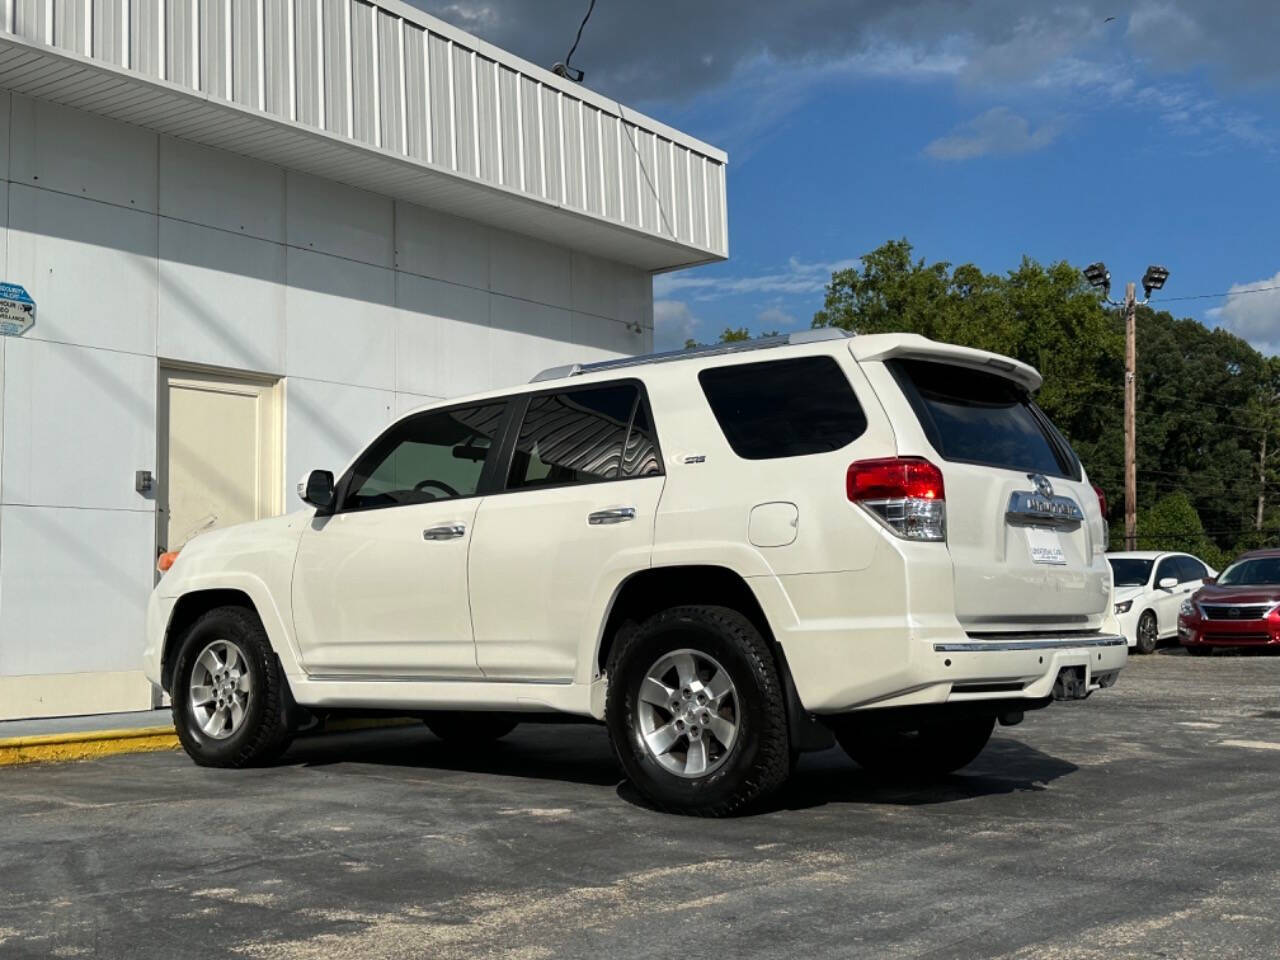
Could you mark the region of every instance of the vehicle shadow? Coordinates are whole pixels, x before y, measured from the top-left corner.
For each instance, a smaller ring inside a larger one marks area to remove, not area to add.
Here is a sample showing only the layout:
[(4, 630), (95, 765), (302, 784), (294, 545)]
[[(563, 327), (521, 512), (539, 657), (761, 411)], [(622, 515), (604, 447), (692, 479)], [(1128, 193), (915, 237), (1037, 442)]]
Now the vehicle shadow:
[[(482, 774), (603, 787), (616, 785), (619, 798), (638, 807), (654, 809), (622, 776), (602, 726), (579, 724), (525, 724), (502, 740), (479, 747), (456, 746), (437, 739), (418, 723), (400, 727), (300, 737), (278, 763), (309, 768), (348, 764)], [(996, 736), (973, 764), (950, 776), (927, 783), (889, 783), (867, 774), (836, 748), (803, 756), (787, 785), (766, 805), (751, 811), (751, 815), (789, 810), (803, 810), (835, 803), (910, 806), (942, 804), (978, 797), (1045, 790), (1050, 783), (1077, 770), (1075, 765), (1007, 736)]]
[[(930, 782), (889, 782), (865, 772), (837, 748), (803, 756), (786, 785), (769, 802), (743, 813), (743, 817), (803, 810), (835, 804), (914, 806), (942, 804), (980, 797), (1045, 790), (1051, 782), (1078, 770), (1077, 766), (1015, 740), (1002, 737), (994, 739), (973, 764), (956, 773)], [(628, 781), (620, 783), (617, 794), (627, 802), (649, 809), (655, 809)]]

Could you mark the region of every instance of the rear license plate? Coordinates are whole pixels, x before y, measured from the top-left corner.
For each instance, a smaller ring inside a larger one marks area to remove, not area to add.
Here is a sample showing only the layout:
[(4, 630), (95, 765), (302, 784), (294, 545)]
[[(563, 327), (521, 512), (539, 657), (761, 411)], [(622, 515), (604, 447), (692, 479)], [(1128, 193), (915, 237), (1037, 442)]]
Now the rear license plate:
[(1035, 563), (1057, 565), (1065, 565), (1067, 561), (1059, 533), (1054, 530), (1032, 527), (1028, 527), (1026, 531), (1029, 551), (1031, 559)]

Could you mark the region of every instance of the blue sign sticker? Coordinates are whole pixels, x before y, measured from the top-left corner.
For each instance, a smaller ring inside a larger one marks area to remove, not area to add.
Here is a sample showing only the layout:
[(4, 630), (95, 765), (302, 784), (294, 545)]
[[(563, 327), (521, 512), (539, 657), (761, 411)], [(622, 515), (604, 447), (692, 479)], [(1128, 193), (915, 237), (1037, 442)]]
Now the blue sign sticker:
[(36, 308), (34, 301), (24, 287), (19, 284), (0, 282), (0, 335), (14, 336), (23, 334), (34, 325)]

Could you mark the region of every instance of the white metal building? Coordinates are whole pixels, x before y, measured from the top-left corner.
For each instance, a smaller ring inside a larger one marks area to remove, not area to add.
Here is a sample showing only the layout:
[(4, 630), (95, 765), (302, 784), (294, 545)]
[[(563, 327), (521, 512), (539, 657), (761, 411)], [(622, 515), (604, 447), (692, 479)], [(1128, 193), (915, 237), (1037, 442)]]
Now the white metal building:
[(311, 467), (338, 468), (390, 418), (426, 400), (522, 381), (548, 366), (646, 351), (652, 347), (652, 273), (724, 258), (727, 245), (724, 154), (392, 0), (5, 0), (0, 45), (0, 281), (23, 285), (36, 302), (36, 323), (21, 336), (1, 336), (3, 429), (0, 433), (0, 719), (148, 708), (154, 695), (139, 669), (144, 609), (158, 548), (177, 546), (193, 530), (294, 509), (293, 481)]

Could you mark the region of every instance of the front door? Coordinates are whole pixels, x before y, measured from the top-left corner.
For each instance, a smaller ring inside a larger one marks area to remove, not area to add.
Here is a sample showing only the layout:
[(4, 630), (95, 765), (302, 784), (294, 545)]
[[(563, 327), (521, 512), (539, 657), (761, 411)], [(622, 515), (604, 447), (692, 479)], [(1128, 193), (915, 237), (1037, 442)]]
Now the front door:
[(581, 649), (598, 628), (600, 599), (632, 573), (650, 567), (656, 510), (665, 480), (645, 401), (637, 383), (629, 382), (531, 395), (519, 427), (504, 492), (486, 497), (479, 507), (469, 563), (472, 611), (478, 663), (487, 678), (516, 681), (568, 682), (574, 677)]
[(273, 516), (280, 512), (280, 434), (278, 388), (276, 383), (232, 375), (161, 368), (160, 476), (157, 491), (157, 538), (160, 551), (180, 549), (190, 538), (204, 531)]
[(314, 516), (301, 538), (295, 565), (292, 597), (297, 640), (305, 670), (314, 677), (461, 679), (478, 677), (467, 591), (467, 555), (472, 539), (482, 481), (505, 406), (504, 402), (412, 414), (393, 425), (363, 453), (339, 483), (334, 513)]
[(1184, 597), (1182, 584), (1166, 589), (1160, 587), (1161, 579), (1170, 578), (1181, 581), (1180, 557), (1168, 556), (1158, 562), (1153, 575), (1151, 601), (1157, 615), (1159, 637), (1167, 637), (1176, 633), (1177, 619), (1181, 603)]

